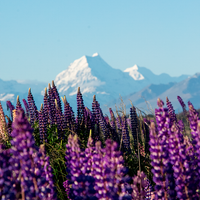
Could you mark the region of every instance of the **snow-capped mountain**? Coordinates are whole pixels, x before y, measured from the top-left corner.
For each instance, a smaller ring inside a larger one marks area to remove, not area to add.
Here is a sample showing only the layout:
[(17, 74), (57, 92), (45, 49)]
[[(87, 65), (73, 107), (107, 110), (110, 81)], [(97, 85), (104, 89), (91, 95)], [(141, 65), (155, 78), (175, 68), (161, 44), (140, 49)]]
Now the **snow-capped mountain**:
[[(156, 75), (148, 69), (144, 67), (140, 67), (136, 65), (123, 71), (113, 68), (102, 59), (98, 53), (96, 53), (91, 56), (83, 56), (72, 63), (62, 72), (55, 76), (54, 82), (59, 92), (60, 96), (66, 95), (68, 101), (73, 108), (76, 113), (76, 100), (77, 88), (80, 87), (81, 92), (83, 95), (85, 105), (91, 109), (92, 103), (93, 95), (96, 95), (97, 100), (102, 106), (115, 99), (119, 98), (119, 95), (123, 96), (127, 96), (131, 94), (136, 93), (140, 91), (144, 88), (151, 84), (167, 84), (170, 82), (179, 82), (189, 77), (188, 75), (183, 75), (179, 77), (172, 77), (167, 74)], [(17, 95), (19, 95), (21, 103), (23, 98), (27, 99), (28, 89), (31, 88), (32, 93), (36, 103), (39, 110), (41, 103), (43, 103), (44, 88), (48, 87), (48, 83), (29, 82), (17, 81), (4, 81), (0, 79), (0, 101), (2, 101), (5, 109), (6, 100), (11, 100), (14, 105), (16, 105), (16, 101)], [(162, 86), (162, 85), (158, 87), (165, 88), (169, 86)], [(157, 94), (153, 88), (155, 95)], [(49, 80), (50, 83), (53, 80)], [(106, 107), (107, 111), (109, 109)]]
[(74, 102), (75, 100), (75, 96), (77, 92), (77, 89), (80, 85), (80, 88), (87, 106), (91, 107), (93, 94), (97, 95), (97, 100), (103, 105), (110, 101), (119, 97), (119, 95), (124, 96), (131, 94), (129, 93), (137, 92), (151, 83), (156, 84), (168, 83), (174, 81), (178, 82), (188, 77), (188, 75), (184, 75), (180, 77), (172, 77), (167, 74), (156, 75), (146, 68), (144, 67), (139, 67), (136, 65), (123, 71), (118, 69), (114, 69), (103, 60), (97, 52), (91, 56), (84, 56), (76, 60), (70, 64), (68, 68), (57, 75), (55, 79), (55, 83), (61, 96), (66, 94), (66, 97)]
[[(129, 110), (131, 106), (130, 100), (132, 101), (133, 105), (144, 111), (150, 113), (149, 107), (150, 108), (152, 108), (154, 113), (156, 107), (157, 108), (158, 108), (157, 103), (157, 99), (159, 98), (163, 100), (165, 104), (164, 106), (166, 107), (166, 98), (167, 96), (170, 102), (171, 102), (174, 109), (176, 113), (181, 112), (182, 112), (182, 108), (180, 104), (177, 99), (177, 95), (181, 97), (185, 103), (187, 108), (188, 108), (188, 106), (187, 102), (189, 101), (193, 104), (195, 109), (199, 109), (200, 107), (200, 73), (196, 73), (195, 75), (191, 76), (184, 80), (178, 83), (173, 82), (166, 84), (157, 84), (159, 85), (152, 84), (146, 87), (140, 91), (129, 95), (125, 97), (123, 97), (123, 101), (126, 105), (126, 112), (129, 113)], [(115, 110), (115, 103), (118, 107), (120, 103), (119, 97), (118, 99), (112, 101), (107, 104), (108, 105), (106, 106), (111, 107)], [(147, 102), (145, 102), (145, 99), (149, 102), (147, 107)], [(105, 111), (108, 107), (104, 107), (103, 108)], [(146, 99), (141, 98), (143, 97)]]
[(96, 53), (92, 57), (88, 56), (84, 56), (79, 59), (75, 60), (68, 68), (57, 75), (55, 79), (55, 83), (60, 93), (64, 93), (70, 96), (76, 95), (78, 86), (79, 87), (80, 85), (82, 94), (86, 96), (90, 94), (104, 95), (109, 99), (113, 99), (116, 95), (118, 96), (120, 92), (122, 96), (130, 93), (130, 88), (132, 85), (134, 91), (140, 90), (144, 85), (140, 84), (127, 74), (118, 69), (115, 69), (110, 66)]
[(163, 73), (159, 75), (154, 74), (153, 72), (145, 67), (142, 67), (135, 65), (132, 67), (128, 68), (123, 71), (129, 74), (129, 76), (130, 76), (135, 80), (141, 81), (144, 85), (155, 84), (166, 84), (170, 82), (179, 82), (189, 77), (188, 75), (182, 75), (178, 77), (172, 77), (169, 75), (165, 73)]
[(135, 65), (132, 67), (128, 68), (124, 70), (124, 72), (128, 72), (131, 77), (135, 80), (144, 80), (145, 79), (143, 75), (138, 71), (138, 67), (139, 66)]

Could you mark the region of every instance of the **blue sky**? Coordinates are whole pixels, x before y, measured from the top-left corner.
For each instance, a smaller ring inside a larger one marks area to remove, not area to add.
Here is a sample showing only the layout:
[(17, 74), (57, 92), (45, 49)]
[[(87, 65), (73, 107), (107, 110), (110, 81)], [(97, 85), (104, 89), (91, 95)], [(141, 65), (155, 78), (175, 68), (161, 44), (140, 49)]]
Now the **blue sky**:
[(70, 63), (84, 55), (92, 56), (96, 51), (110, 66), (123, 70), (136, 64), (148, 68), (157, 75), (164, 72), (174, 76), (179, 76), (183, 74), (187, 74), (192, 75), (200, 70), (200, 1), (170, 0), (164, 1), (156, 0), (146, 1), (142, 0), (138, 1), (132, 0), (123, 1), (113, 0), (95, 0), (75, 0), (71, 1), (65, 0), (31, 0), (27, 1), (15, 0), (0, 0), (0, 79), (7, 80), (35, 80), (49, 82), (55, 78), (57, 74), (66, 69)]

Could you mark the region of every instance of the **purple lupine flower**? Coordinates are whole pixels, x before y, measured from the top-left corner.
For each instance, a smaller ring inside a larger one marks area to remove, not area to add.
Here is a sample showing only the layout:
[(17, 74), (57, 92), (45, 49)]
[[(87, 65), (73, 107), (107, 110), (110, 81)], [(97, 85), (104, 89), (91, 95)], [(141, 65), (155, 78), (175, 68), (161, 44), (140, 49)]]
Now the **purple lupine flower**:
[(153, 191), (153, 187), (149, 179), (147, 177), (146, 180), (147, 183), (144, 189), (146, 193), (145, 200), (151, 200), (152, 199)]
[(48, 185), (45, 186), (51, 191), (49, 194), (48, 198), (52, 200), (57, 200), (55, 191), (56, 189), (54, 185), (53, 176), (53, 171), (50, 165), (49, 159), (48, 155), (47, 157), (45, 151), (45, 147), (42, 143), (42, 145), (40, 145), (39, 151), (41, 154), (40, 160), (38, 161), (42, 167), (43, 169), (44, 167), (44, 171), (42, 175), (45, 176), (47, 181), (48, 181)]
[(80, 131), (84, 126), (84, 120), (85, 122), (84, 115), (85, 107), (83, 101), (82, 95), (80, 91), (80, 87), (78, 87), (77, 96), (77, 130), (78, 134)]
[(49, 109), (50, 111), (49, 106), (49, 99), (47, 93), (47, 88), (45, 88), (44, 99), (43, 97), (44, 107), (43, 111), (44, 117), (46, 124), (49, 123), (50, 125), (49, 113)]
[(93, 98), (92, 109), (92, 119), (93, 117), (92, 125), (93, 129), (92, 131), (93, 135), (92, 136), (94, 143), (99, 140), (100, 140), (100, 132), (99, 128), (100, 130), (99, 123), (99, 117), (98, 106), (98, 102), (96, 101), (96, 97), (94, 94)]
[(85, 107), (85, 121), (86, 119), (85, 124), (87, 128), (87, 132), (88, 131), (92, 130), (92, 122), (93, 118), (92, 117), (92, 113), (89, 108)]
[(145, 174), (144, 173), (144, 172), (137, 171), (137, 176), (135, 176), (131, 179), (133, 179), (133, 184), (131, 186), (133, 190), (132, 194), (132, 198), (135, 200), (138, 200), (145, 199), (145, 198), (147, 195), (147, 193), (145, 189), (148, 185), (147, 178)]
[(66, 99), (66, 96), (63, 97), (65, 98), (61, 97), (61, 98), (64, 104), (64, 118), (67, 126), (69, 129), (70, 122), (70, 118), (71, 112), (69, 110), (69, 104)]
[(12, 131), (12, 122), (10, 118), (6, 115), (7, 121), (8, 119), (7, 126), (7, 131), (9, 137)]
[[(120, 115), (118, 115), (116, 119), (117, 131), (120, 141), (120, 144), (122, 143), (122, 120)], [(122, 145), (120, 145), (120, 146), (121, 146)]]
[[(158, 103), (159, 109), (155, 109), (156, 120), (158, 127), (158, 137), (160, 149), (162, 166), (162, 171), (161, 171), (163, 176), (162, 187), (162, 189), (164, 193), (165, 199), (167, 195), (168, 192), (168, 199), (174, 199), (176, 196), (176, 194), (174, 190), (175, 182), (173, 175), (173, 170), (172, 165), (170, 162), (169, 143), (170, 131), (170, 127), (172, 123), (170, 119), (171, 119), (169, 114), (168, 112), (168, 108), (163, 108), (164, 103), (162, 100), (158, 99)], [(169, 106), (171, 110), (171, 108), (170, 104), (167, 105)], [(173, 120), (175, 119), (171, 116)]]
[(177, 125), (178, 125), (179, 128), (182, 134), (185, 130), (185, 127), (183, 122), (181, 121), (183, 120), (179, 120)]
[(22, 99), (24, 105), (26, 110), (26, 115), (28, 119), (29, 117), (29, 109), (27, 101), (24, 99)]
[(110, 136), (108, 134), (106, 123), (106, 122), (101, 109), (100, 107), (100, 103), (99, 105), (98, 101), (96, 101), (96, 113), (98, 117), (99, 122), (101, 129), (101, 130), (103, 134), (104, 140), (108, 139)]
[(13, 130), (11, 134), (12, 138), (11, 142), (12, 148), (9, 150), (12, 155), (9, 161), (11, 165), (13, 173), (12, 174), (12, 180), (15, 180), (15, 186), (14, 190), (17, 190), (18, 186), (20, 187), (20, 191), (21, 193), (22, 199), (36, 199), (34, 198), (42, 199), (46, 199), (51, 200), (52, 192), (51, 188), (45, 186), (49, 185), (49, 180), (47, 180), (44, 171), (41, 164), (37, 162), (41, 157), (41, 153), (38, 152), (38, 148), (35, 146), (35, 142), (32, 134), (33, 130), (30, 125), (26, 117), (23, 109), (19, 108), (16, 112), (16, 116), (14, 121), (12, 125)]
[(66, 96), (64, 96), (64, 98), (61, 97), (64, 104), (64, 120), (66, 124), (66, 128), (67, 127), (71, 130), (75, 131), (75, 121), (74, 114), (71, 107), (70, 106), (66, 99)]
[(58, 138), (60, 139), (64, 139), (63, 130), (63, 116), (61, 111), (57, 103), (57, 101), (55, 98), (56, 113), (56, 122), (58, 134)]
[(44, 117), (43, 108), (43, 104), (41, 104), (41, 107), (39, 113), (39, 125), (40, 139), (40, 143), (43, 144), (45, 142), (47, 142), (47, 125)]
[(62, 109), (60, 97), (56, 87), (53, 80), (52, 81), (52, 91), (54, 95), (54, 97), (57, 101), (58, 108), (61, 110), (62, 113)]
[(36, 120), (37, 122), (38, 120), (38, 114), (37, 107), (36, 107), (34, 99), (31, 92), (31, 88), (29, 88), (28, 95), (27, 100), (28, 98), (28, 103), (30, 114), (30, 122), (32, 126)]
[(186, 106), (184, 102), (180, 96), (177, 96), (177, 98), (182, 107), (184, 113), (186, 114), (187, 110), (186, 112)]
[(168, 108), (169, 112), (170, 122), (171, 123), (170, 126), (171, 127), (173, 123), (177, 123), (177, 119), (175, 113), (175, 112), (171, 103), (168, 98), (167, 96), (166, 98), (166, 104)]
[(111, 123), (110, 121), (111, 127), (115, 129), (115, 117), (113, 112), (111, 108), (109, 108), (109, 110), (111, 118)]
[(118, 151), (118, 146), (116, 142), (112, 143), (110, 139), (106, 141), (106, 145), (105, 149), (103, 149), (100, 141), (96, 142), (95, 147), (93, 147), (93, 143), (91, 135), (91, 131), (90, 134), (85, 152), (81, 151), (78, 143), (77, 136), (73, 137), (70, 135), (68, 139), (67, 149), (66, 154), (66, 161), (67, 170), (68, 174), (67, 179), (64, 183), (65, 188), (69, 195), (68, 195), (70, 199), (74, 199), (76, 197), (80, 198), (87, 195), (87, 199), (98, 199), (102, 200), (108, 198), (119, 200), (124, 199), (131, 199), (131, 195), (127, 193), (133, 191), (127, 181), (131, 179), (127, 176), (125, 176), (127, 169), (123, 166), (124, 162), (121, 152)]
[(17, 97), (16, 109), (22, 108), (21, 104), (19, 100), (19, 94)]
[(49, 110), (49, 114), (50, 124), (51, 126), (56, 123), (56, 117), (55, 112), (56, 114), (55, 105), (55, 100), (54, 96), (50, 83), (48, 85), (48, 95), (49, 99), (48, 103), (49, 107), (48, 105)]
[(149, 141), (150, 147), (150, 152), (151, 164), (153, 167), (152, 171), (153, 175), (153, 180), (155, 183), (156, 184), (155, 187), (156, 194), (155, 195), (155, 199), (167, 199), (166, 195), (165, 186), (165, 182), (163, 181), (164, 167), (162, 162), (162, 158), (161, 145), (159, 144), (159, 140), (155, 124), (153, 120), (151, 120), (150, 129), (150, 143)]
[(11, 171), (9, 160), (11, 156), (9, 151), (10, 151), (9, 149), (7, 150), (4, 145), (0, 144), (0, 195), (1, 199), (15, 199), (16, 194), (17, 192), (14, 188), (15, 182), (16, 181), (12, 180), (12, 169)]
[(171, 128), (171, 133), (169, 141), (170, 151), (170, 157), (172, 165), (173, 165), (174, 175), (176, 186), (175, 188), (177, 193), (177, 197), (181, 199), (189, 199), (190, 197), (195, 199), (196, 194), (196, 189), (197, 185), (194, 185), (192, 187), (195, 191), (195, 192), (191, 191), (190, 187), (192, 182), (194, 184), (195, 178), (194, 176), (196, 172), (194, 170), (193, 164), (194, 156), (187, 153), (185, 143), (184, 145), (184, 140), (183, 136), (180, 131), (179, 128), (174, 125)]
[(190, 125), (192, 139), (192, 143), (194, 148), (194, 155), (196, 158), (197, 159), (193, 159), (193, 167), (197, 166), (196, 167), (196, 169), (192, 169), (198, 172), (197, 178), (197, 183), (196, 183), (199, 187), (200, 189), (200, 165), (197, 163), (200, 163), (200, 132), (198, 128), (199, 122), (200, 124), (199, 114), (196, 110), (191, 103), (188, 103), (189, 107), (189, 113), (188, 117)]
[(125, 119), (127, 120), (127, 123), (130, 129), (131, 129), (131, 119), (129, 118)]
[(129, 177), (124, 175), (127, 171), (127, 169), (123, 166), (124, 162), (121, 152), (118, 151), (118, 146), (116, 142), (112, 143), (110, 139), (109, 139), (107, 140), (106, 141), (106, 145), (105, 149), (101, 149), (101, 143), (100, 141), (96, 142), (95, 147), (95, 152), (93, 156), (93, 163), (94, 161), (93, 169), (93, 173), (96, 181), (95, 182), (95, 188), (97, 191), (96, 197), (99, 199), (109, 198), (114, 199), (121, 199), (126, 197), (127, 199), (131, 199), (131, 197), (128, 193), (128, 188), (130, 191), (130, 187), (125, 186), (128, 180), (129, 182)]
[(15, 108), (10, 101), (6, 101), (7, 109), (7, 110), (10, 109), (11, 120), (12, 119), (13, 121), (13, 113), (12, 113)]
[(129, 153), (131, 152), (130, 145), (130, 139), (129, 132), (127, 126), (126, 116), (123, 116), (122, 119), (122, 138), (124, 150), (128, 152)]
[(88, 176), (85, 172), (83, 173), (84, 168), (82, 167), (87, 163), (88, 159), (84, 156), (84, 152), (81, 151), (79, 145), (77, 135), (74, 136), (74, 137), (70, 135), (68, 139), (68, 144), (66, 145), (67, 149), (66, 154), (66, 163), (68, 175), (67, 178), (69, 179), (63, 184), (67, 187), (66, 190), (69, 191), (69, 198), (71, 199), (78, 198), (78, 196), (81, 200), (83, 197), (87, 197), (89, 199), (96, 196), (94, 196), (96, 192), (94, 189), (94, 183), (95, 179), (91, 176)]
[(135, 107), (131, 107), (130, 110), (131, 127), (131, 132), (133, 137), (134, 143), (134, 149), (137, 153), (137, 134), (138, 124), (136, 111)]
[(111, 131), (111, 134), (114, 141), (118, 143), (119, 147), (120, 145), (120, 139), (118, 134), (116, 130), (116, 120), (113, 112), (111, 108), (109, 108), (110, 115), (111, 117), (110, 123), (111, 129), (110, 127)]

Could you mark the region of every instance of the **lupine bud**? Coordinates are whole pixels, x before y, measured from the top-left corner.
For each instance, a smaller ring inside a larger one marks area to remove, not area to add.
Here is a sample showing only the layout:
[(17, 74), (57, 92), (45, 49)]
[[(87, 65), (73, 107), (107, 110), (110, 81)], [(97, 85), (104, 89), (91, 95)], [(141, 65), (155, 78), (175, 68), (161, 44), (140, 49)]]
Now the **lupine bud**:
[(19, 96), (18, 94), (17, 99), (16, 109), (22, 108), (21, 104), (19, 100)]
[(13, 121), (13, 118), (12, 113), (14, 112), (12, 112), (15, 108), (10, 101), (6, 101), (7, 109), (7, 110), (10, 109), (11, 118)]
[(4, 141), (8, 140), (7, 135), (7, 129), (5, 117), (1, 103), (0, 101), (0, 143), (2, 143)]
[(23, 102), (26, 110), (26, 115), (28, 119), (29, 117), (29, 108), (27, 103), (25, 99), (22, 99)]

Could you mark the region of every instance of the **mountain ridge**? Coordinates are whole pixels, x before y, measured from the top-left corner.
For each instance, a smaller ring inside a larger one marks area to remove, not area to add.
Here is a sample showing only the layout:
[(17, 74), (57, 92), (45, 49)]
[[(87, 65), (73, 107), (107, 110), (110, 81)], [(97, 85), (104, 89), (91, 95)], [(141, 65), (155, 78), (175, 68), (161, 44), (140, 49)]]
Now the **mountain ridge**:
[[(145, 88), (147, 93), (147, 87), (152, 84), (156, 84), (161, 86), (150, 86), (156, 88), (148, 88), (153, 93), (149, 97), (154, 97), (159, 94), (154, 90), (161, 90), (165, 91), (170, 85), (168, 85), (170, 82), (177, 83), (191, 76), (188, 75), (182, 75), (178, 77), (172, 77), (165, 73), (159, 74), (161, 75), (156, 75), (147, 68), (135, 65), (132, 67), (128, 68), (123, 71), (119, 69), (115, 69), (105, 62), (97, 52), (91, 56), (83, 56), (73, 62), (64, 70), (55, 76), (54, 82), (61, 97), (62, 96), (66, 96), (68, 101), (73, 108), (73, 110), (76, 110), (76, 100), (77, 88), (80, 87), (83, 98), (86, 106), (91, 109), (93, 95), (96, 95), (98, 101), (102, 106), (106, 106), (110, 102), (118, 98), (119, 94), (123, 97), (129, 96), (130, 94), (137, 93), (141, 91)], [(7, 82), (0, 79), (0, 100), (4, 101), (10, 97), (12, 97), (13, 104), (16, 104), (16, 96), (20, 94), (20, 102), (23, 98), (27, 99), (28, 91), (29, 87), (30, 87), (36, 103), (37, 107), (42, 103), (44, 92), (45, 87), (48, 87), (48, 84), (44, 83), (39, 83), (27, 82), (21, 83), (14, 81)]]

